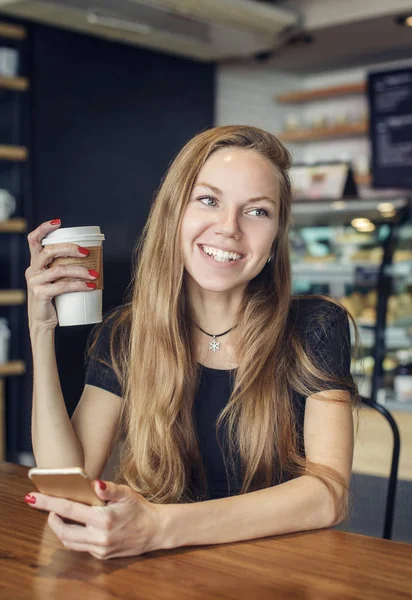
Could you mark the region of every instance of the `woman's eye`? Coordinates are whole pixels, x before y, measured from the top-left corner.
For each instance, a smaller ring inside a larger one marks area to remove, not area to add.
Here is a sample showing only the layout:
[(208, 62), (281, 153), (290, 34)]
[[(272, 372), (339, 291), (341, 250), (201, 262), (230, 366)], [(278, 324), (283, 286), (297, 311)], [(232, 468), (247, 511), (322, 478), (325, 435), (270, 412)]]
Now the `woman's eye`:
[[(212, 206), (211, 205), (208, 201), (212, 202), (216, 202), (216, 201), (213, 197), (209, 196), (203, 196), (198, 198), (199, 201), (208, 206)], [(203, 202), (205, 200), (208, 202)]]
[(261, 217), (269, 216), (269, 214), (266, 210), (262, 209), (252, 209), (252, 210), (248, 212), (260, 212), (261, 214), (256, 216), (263, 216)]

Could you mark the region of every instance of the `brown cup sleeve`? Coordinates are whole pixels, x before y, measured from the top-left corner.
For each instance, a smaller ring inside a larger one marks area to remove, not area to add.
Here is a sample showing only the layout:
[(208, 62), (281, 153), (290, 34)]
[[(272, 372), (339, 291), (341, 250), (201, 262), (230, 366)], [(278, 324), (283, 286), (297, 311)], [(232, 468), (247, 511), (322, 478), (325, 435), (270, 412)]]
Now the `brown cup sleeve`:
[[(59, 265), (79, 265), (89, 269), (96, 270), (99, 274), (99, 278), (92, 280), (96, 285), (97, 290), (103, 290), (103, 245), (99, 246), (81, 246), (87, 248), (91, 254), (83, 258), (71, 257), (60, 257), (55, 259), (49, 264), (48, 268), (52, 268)], [(47, 246), (53, 248), (58, 246), (61, 244), (51, 244)], [(67, 278), (67, 280), (72, 281), (77, 280), (74, 278)]]

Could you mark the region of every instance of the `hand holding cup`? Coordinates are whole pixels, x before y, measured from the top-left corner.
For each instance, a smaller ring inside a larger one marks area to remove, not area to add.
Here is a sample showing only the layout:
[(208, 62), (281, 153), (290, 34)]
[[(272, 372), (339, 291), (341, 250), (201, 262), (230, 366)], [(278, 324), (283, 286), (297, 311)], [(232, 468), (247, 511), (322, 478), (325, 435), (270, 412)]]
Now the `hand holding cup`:
[[(67, 241), (55, 244), (44, 245), (44, 238), (60, 228), (60, 220), (43, 223), (28, 235), (28, 241), (31, 259), (30, 265), (25, 272), (28, 291), (28, 307), (29, 329), (36, 328), (53, 330), (59, 322), (59, 319), (52, 301), (65, 294), (70, 294), (74, 292), (91, 293), (96, 289), (96, 281), (100, 275), (97, 271), (82, 265), (82, 261), (89, 256), (90, 251), (79, 244)], [(75, 259), (67, 261), (73, 264), (55, 264), (56, 259)]]

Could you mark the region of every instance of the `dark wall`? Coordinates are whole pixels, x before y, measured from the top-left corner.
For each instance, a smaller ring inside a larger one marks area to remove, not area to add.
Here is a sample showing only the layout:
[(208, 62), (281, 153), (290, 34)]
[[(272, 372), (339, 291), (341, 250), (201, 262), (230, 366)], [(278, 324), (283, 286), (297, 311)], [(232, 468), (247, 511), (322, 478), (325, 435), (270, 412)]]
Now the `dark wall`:
[[(133, 245), (147, 218), (151, 199), (170, 161), (186, 141), (199, 131), (213, 125), (214, 118), (215, 72), (214, 66), (39, 25), (32, 25), (32, 122), (33, 226), (54, 218), (60, 218), (63, 226), (99, 225), (106, 236), (104, 248), (105, 286), (104, 293), (104, 311), (121, 303), (130, 278), (130, 261)], [(70, 413), (74, 409), (83, 388), (84, 376), (83, 353), (90, 327), (57, 328), (56, 337), (57, 355), (64, 395)], [(28, 421), (22, 438), (28, 439)]]

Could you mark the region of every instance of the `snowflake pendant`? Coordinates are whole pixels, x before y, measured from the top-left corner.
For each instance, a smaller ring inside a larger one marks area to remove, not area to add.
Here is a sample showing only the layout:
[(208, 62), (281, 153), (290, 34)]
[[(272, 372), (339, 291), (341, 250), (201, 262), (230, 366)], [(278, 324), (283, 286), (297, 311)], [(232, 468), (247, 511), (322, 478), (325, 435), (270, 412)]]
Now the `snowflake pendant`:
[(218, 342), (214, 337), (213, 339), (210, 343), (209, 341), (209, 349), (215, 352), (220, 349), (220, 342)]

